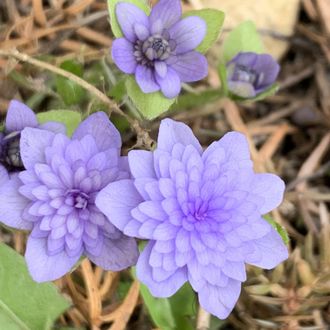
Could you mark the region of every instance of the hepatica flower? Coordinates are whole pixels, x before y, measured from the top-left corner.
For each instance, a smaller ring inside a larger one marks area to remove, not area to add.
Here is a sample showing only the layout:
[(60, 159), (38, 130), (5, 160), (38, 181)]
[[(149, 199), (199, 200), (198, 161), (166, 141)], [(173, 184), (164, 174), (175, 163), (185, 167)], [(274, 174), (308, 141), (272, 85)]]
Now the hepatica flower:
[(53, 122), (48, 122), (43, 124), (39, 124), (36, 116), (32, 110), (24, 104), (16, 100), (12, 100), (9, 105), (4, 125), (4, 131), (0, 133), (0, 164), (6, 168), (9, 173), (13, 173), (18, 172), (24, 169), (24, 166), (20, 157), (20, 150), (19, 150), (21, 131), (26, 127), (35, 127), (52, 131), (65, 133), (65, 127), (61, 123)]
[(22, 163), (26, 170), (5, 183), (0, 189), (0, 218), (6, 225), (20, 229), (32, 230), (28, 238), (25, 256), (29, 270), (34, 280), (40, 282), (54, 280), (68, 272), (83, 254), (103, 269), (118, 271), (135, 263), (137, 258), (137, 247), (134, 239), (125, 236), (109, 222), (95, 204), (96, 194), (110, 182), (129, 177), (127, 159), (120, 156), (121, 140), (119, 133), (104, 113), (98, 112), (82, 122), (70, 139), (64, 135), (34, 128), (25, 128), (21, 133), (20, 145)]
[(220, 318), (226, 318), (234, 306), (239, 296), (242, 282), (246, 281), (245, 263), (268, 269), (272, 268), (288, 257), (288, 251), (280, 236), (261, 216), (279, 205), (283, 198), (284, 182), (274, 174), (254, 174), (246, 139), (241, 133), (233, 132), (227, 134), (220, 140), (213, 143), (204, 151), (188, 126), (166, 118), (161, 122), (157, 148), (154, 152), (142, 151), (131, 151), (128, 156), (130, 168), (133, 178), (114, 182), (105, 187), (97, 196), (96, 204), (114, 225), (129, 236), (150, 240), (137, 261), (137, 277), (147, 285), (153, 295), (159, 297), (167, 297), (173, 295), (187, 280), (198, 293), (200, 303), (206, 310)]
[(228, 89), (234, 94), (243, 98), (252, 98), (265, 91), (276, 81), (280, 68), (279, 64), (275, 61), (271, 55), (267, 54), (258, 54), (250, 52), (243, 52), (237, 54), (227, 65), (227, 77)]
[(112, 58), (120, 70), (128, 74), (134, 74), (137, 83), (144, 93), (152, 93), (160, 90), (168, 98), (175, 98), (181, 90), (181, 82), (195, 82), (207, 76), (207, 61), (203, 55), (194, 50), (204, 39), (206, 32), (206, 24), (204, 20), (196, 16), (192, 16), (181, 19), (182, 14), (180, 0), (160, 0), (152, 9), (149, 17), (139, 8), (131, 3), (119, 2), (116, 6), (116, 16), (124, 37), (114, 40), (112, 47)]

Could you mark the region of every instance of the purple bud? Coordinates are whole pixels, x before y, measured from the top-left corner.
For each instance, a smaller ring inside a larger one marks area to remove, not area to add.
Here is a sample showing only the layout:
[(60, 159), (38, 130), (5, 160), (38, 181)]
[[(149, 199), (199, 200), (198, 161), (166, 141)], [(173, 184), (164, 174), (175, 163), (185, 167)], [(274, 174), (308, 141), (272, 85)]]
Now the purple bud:
[(250, 52), (240, 52), (231, 61), (227, 63), (227, 81), (230, 92), (243, 98), (252, 98), (269, 88), (275, 81), (278, 75), (280, 68), (279, 64), (268, 54), (258, 54)]

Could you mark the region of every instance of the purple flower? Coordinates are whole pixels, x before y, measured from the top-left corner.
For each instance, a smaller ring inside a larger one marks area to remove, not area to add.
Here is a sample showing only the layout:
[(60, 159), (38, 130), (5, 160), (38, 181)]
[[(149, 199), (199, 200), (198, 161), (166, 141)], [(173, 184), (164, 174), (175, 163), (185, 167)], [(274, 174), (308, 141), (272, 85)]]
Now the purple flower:
[(25, 128), (21, 133), (21, 159), (26, 170), (14, 176), (0, 188), (0, 218), (6, 225), (20, 229), (33, 230), (28, 238), (25, 256), (29, 270), (34, 280), (38, 282), (54, 280), (68, 272), (83, 254), (103, 269), (117, 271), (136, 263), (138, 253), (136, 243), (133, 239), (125, 236), (109, 222), (95, 204), (96, 194), (109, 183), (120, 179), (129, 178), (127, 157), (120, 157), (121, 139), (119, 133), (104, 113), (100, 112), (92, 115), (80, 124), (70, 140), (66, 135), (33, 128)]
[(4, 132), (0, 133), (0, 161), (1, 167), (4, 166), (9, 173), (20, 171), (24, 169), (24, 167), (20, 156), (20, 152), (19, 148), (21, 131), (26, 127), (34, 127), (60, 133), (60, 132), (65, 133), (66, 130), (63, 124), (55, 122), (49, 122), (39, 125), (36, 116), (32, 110), (24, 104), (16, 100), (12, 100), (9, 105), (4, 126)]
[(166, 118), (161, 122), (157, 148), (154, 152), (144, 151), (131, 151), (128, 156), (129, 164), (133, 178), (111, 183), (98, 194), (96, 204), (114, 225), (129, 236), (150, 240), (140, 256), (137, 265), (137, 277), (147, 285), (153, 295), (159, 297), (167, 297), (173, 295), (186, 281), (190, 282), (194, 290), (198, 292), (200, 304), (208, 311), (220, 318), (226, 318), (233, 308), (239, 296), (242, 282), (246, 281), (245, 263), (271, 269), (288, 257), (288, 251), (280, 236), (261, 216), (281, 204), (284, 188), (284, 182), (274, 174), (254, 174), (247, 141), (242, 133), (234, 132), (228, 133), (220, 140), (213, 143), (204, 151), (188, 126)]
[(116, 17), (125, 37), (114, 40), (112, 47), (112, 58), (120, 70), (128, 74), (135, 74), (136, 82), (144, 93), (152, 93), (160, 90), (168, 98), (175, 98), (181, 90), (181, 82), (194, 82), (203, 79), (207, 74), (207, 61), (203, 55), (194, 50), (204, 39), (206, 32), (206, 22), (198, 17), (192, 16), (181, 19), (182, 14), (180, 0), (160, 0), (152, 9), (149, 17), (139, 8), (128, 2), (119, 2), (116, 6)]
[(227, 65), (227, 77), (228, 87), (231, 92), (236, 95), (245, 98), (253, 98), (267, 89), (276, 81), (280, 68), (279, 64), (275, 61), (271, 55), (267, 54), (258, 54), (250, 52), (238, 53)]

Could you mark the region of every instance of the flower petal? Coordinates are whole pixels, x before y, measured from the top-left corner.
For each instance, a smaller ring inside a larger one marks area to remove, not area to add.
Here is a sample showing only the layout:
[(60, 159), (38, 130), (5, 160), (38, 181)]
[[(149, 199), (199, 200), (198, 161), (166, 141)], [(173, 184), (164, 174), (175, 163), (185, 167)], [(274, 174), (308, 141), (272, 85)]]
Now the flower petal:
[(224, 287), (217, 286), (207, 283), (198, 293), (199, 301), (201, 305), (205, 310), (221, 319), (226, 319), (234, 307), (239, 297), (241, 288), (241, 282), (235, 280), (229, 279), (228, 284)]
[(157, 83), (154, 76), (154, 73), (152, 69), (145, 66), (139, 65), (138, 65), (135, 73), (136, 81), (139, 86), (144, 93), (152, 93), (157, 91), (160, 90), (160, 87)]
[(228, 81), (228, 89), (234, 94), (243, 98), (252, 98), (256, 96), (256, 91), (253, 86), (253, 85), (247, 82), (237, 81)]
[(207, 30), (206, 24), (204, 20), (196, 16), (190, 16), (181, 20), (169, 29), (170, 37), (175, 41), (176, 45), (174, 52), (177, 54), (182, 54), (191, 51), (197, 47), (203, 40), (206, 34), (206, 28)]
[(96, 256), (88, 252), (88, 246), (86, 246), (86, 254), (89, 259), (97, 265), (105, 270), (118, 271), (129, 267), (135, 265), (138, 257), (138, 250), (136, 242), (133, 238), (125, 237), (127, 236), (122, 235), (121, 239), (113, 240), (105, 236), (103, 241), (103, 245), (99, 255)]
[(54, 133), (59, 133), (66, 134), (66, 128), (63, 124), (58, 122), (54, 122), (50, 121), (39, 125), (38, 128), (50, 131)]
[[(96, 198), (96, 205), (107, 217), (111, 223), (115, 225), (118, 229), (123, 230), (128, 223), (132, 221), (135, 221), (131, 214), (131, 210), (138, 206), (142, 199), (136, 189), (132, 180), (122, 180), (111, 183), (102, 190), (99, 193)], [(140, 226), (142, 224), (138, 223)]]
[(148, 27), (149, 25), (148, 17), (143, 10), (132, 4), (124, 2), (121, 2), (116, 5), (116, 17), (123, 33), (128, 41), (135, 42), (137, 38), (134, 29), (134, 25), (137, 23), (142, 24)]
[(162, 78), (164, 78), (166, 76), (168, 68), (167, 67), (166, 63), (163, 61), (155, 61), (154, 64), (155, 69), (157, 74)]
[(182, 13), (180, 0), (160, 0), (152, 9), (149, 18), (150, 26), (153, 26), (157, 21), (161, 21), (164, 29), (167, 29), (173, 25), (180, 20)]
[(32, 224), (22, 219), (22, 215), (23, 211), (27, 206), (29, 201), (19, 193), (18, 189), (22, 184), (17, 175), (13, 177), (0, 187), (0, 221), (6, 225), (14, 228), (28, 230), (32, 229)]
[(179, 268), (170, 276), (162, 281), (155, 281), (152, 272), (153, 268), (151, 267), (149, 263), (151, 252), (154, 246), (155, 241), (150, 241), (146, 246), (140, 256), (136, 266), (137, 278), (147, 286), (153, 296), (158, 297), (168, 297), (174, 294), (187, 280), (187, 272), (185, 267)]
[(111, 52), (112, 57), (114, 62), (118, 67), (119, 69), (125, 73), (129, 74), (133, 74), (135, 72), (137, 65), (136, 59), (134, 55), (134, 47), (132, 43), (128, 41), (124, 38), (118, 38), (113, 41)]
[(110, 121), (108, 117), (105, 113), (100, 111), (95, 113), (91, 115), (81, 123), (73, 134), (72, 139), (81, 139), (88, 134), (92, 135), (100, 151), (104, 151), (111, 148), (115, 148), (117, 149), (121, 148), (121, 138), (120, 134), (114, 125)]
[(191, 145), (196, 148), (199, 153), (203, 152), (202, 151), (202, 147), (190, 128), (190, 127), (183, 123), (175, 121), (171, 119), (165, 119), (161, 121), (159, 130), (158, 141), (158, 146), (157, 144), (158, 149), (166, 151), (171, 153), (174, 145), (178, 143), (182, 144), (185, 146)]
[(148, 151), (140, 150), (133, 150), (129, 152), (128, 156), (128, 160), (131, 173), (134, 178), (155, 178), (156, 174), (154, 168), (153, 157), (153, 153)]
[(158, 74), (156, 74), (156, 80), (159, 85), (164, 96), (168, 98), (175, 98), (180, 93), (181, 87), (181, 83), (180, 79), (178, 75), (173, 69), (169, 68), (167, 68), (167, 72), (165, 76), (163, 77), (162, 77)]
[(9, 179), (9, 177), (8, 172), (4, 166), (0, 165), (0, 187), (2, 187)]
[(71, 270), (71, 269), (79, 259), (80, 255), (73, 257), (69, 257), (64, 250), (54, 255), (50, 256), (47, 253), (47, 238), (37, 238), (29, 237), (27, 244), (25, 256), (28, 268), (31, 275), (35, 282), (41, 282), (52, 281), (61, 277)]
[(7, 132), (20, 131), (27, 127), (36, 127), (38, 124), (37, 118), (33, 111), (28, 107), (24, 104), (16, 100), (12, 100), (9, 105), (5, 122), (5, 128)]
[(45, 160), (45, 148), (51, 144), (55, 136), (55, 134), (49, 131), (40, 129), (27, 127), (23, 130), (21, 134), (20, 145), (20, 154), (25, 168), (28, 169), (33, 168), (36, 163), (43, 163)]
[(271, 269), (275, 267), (280, 263), (288, 258), (288, 250), (282, 239), (275, 229), (271, 228), (270, 232), (268, 234), (261, 238), (252, 242), (249, 242), (255, 249), (254, 253), (246, 255), (245, 262), (255, 266), (267, 269)]
[(180, 78), (181, 82), (193, 82), (198, 81), (206, 77), (208, 73), (208, 64), (205, 56), (195, 51), (193, 51), (177, 56), (169, 62), (171, 67), (176, 71)]

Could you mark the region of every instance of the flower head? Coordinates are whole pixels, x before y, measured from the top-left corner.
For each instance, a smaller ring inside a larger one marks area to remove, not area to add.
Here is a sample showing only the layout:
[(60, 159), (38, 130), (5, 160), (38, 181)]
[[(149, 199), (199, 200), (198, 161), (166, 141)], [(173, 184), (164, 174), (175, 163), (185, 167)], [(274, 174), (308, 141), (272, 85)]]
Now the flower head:
[(274, 83), (278, 75), (280, 68), (279, 64), (275, 61), (271, 55), (267, 54), (258, 54), (250, 52), (246, 52), (244, 53), (238, 53), (227, 65), (227, 75), (228, 87), (231, 92), (236, 95), (245, 98), (253, 98), (267, 89)]
[(193, 82), (203, 79), (207, 74), (207, 61), (203, 55), (194, 50), (204, 39), (206, 32), (206, 23), (200, 17), (192, 16), (181, 19), (181, 9), (180, 0), (161, 0), (152, 8), (149, 18), (141, 9), (130, 3), (120, 1), (116, 6), (116, 17), (125, 37), (114, 40), (112, 47), (112, 57), (119, 69), (128, 74), (135, 74), (136, 82), (144, 93), (152, 93), (160, 90), (168, 98), (176, 97), (181, 89), (181, 82)]
[(39, 125), (36, 116), (32, 110), (24, 104), (16, 100), (12, 100), (9, 105), (4, 126), (4, 132), (0, 133), (0, 164), (6, 168), (9, 173), (16, 172), (23, 170), (24, 168), (20, 155), (20, 147), (19, 149), (21, 132), (26, 127), (37, 127), (55, 132), (61, 132), (65, 133), (65, 127), (63, 124), (55, 122), (50, 122)]
[(279, 205), (283, 198), (284, 182), (274, 174), (255, 174), (253, 170), (246, 138), (241, 133), (233, 132), (227, 134), (220, 140), (213, 143), (204, 151), (188, 126), (166, 118), (161, 122), (157, 148), (154, 152), (142, 151), (131, 151), (128, 156), (129, 164), (133, 178), (114, 182), (105, 187), (97, 196), (96, 204), (114, 225), (129, 236), (150, 240), (140, 256), (137, 265), (137, 277), (147, 285), (154, 296), (165, 297), (172, 295), (188, 280), (198, 294), (200, 303), (206, 310), (220, 318), (226, 318), (234, 306), (240, 294), (241, 284), (246, 278), (245, 263), (271, 269), (288, 257), (287, 249), (280, 236), (261, 216)]
[(121, 140), (119, 133), (104, 113), (100, 112), (92, 115), (79, 125), (71, 140), (62, 133), (55, 133), (35, 128), (25, 128), (20, 135), (21, 159), (26, 170), (15, 176), (0, 188), (0, 218), (5, 224), (14, 228), (32, 230), (27, 242), (25, 257), (33, 279), (39, 282), (57, 279), (69, 271), (83, 254), (97, 265), (108, 270), (120, 270), (134, 264), (137, 258), (137, 247), (134, 239), (125, 236), (109, 222), (95, 204), (96, 195), (108, 183), (129, 177), (127, 159), (120, 156)]

